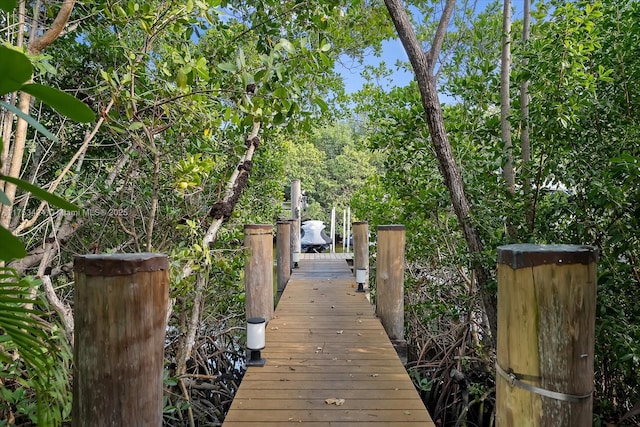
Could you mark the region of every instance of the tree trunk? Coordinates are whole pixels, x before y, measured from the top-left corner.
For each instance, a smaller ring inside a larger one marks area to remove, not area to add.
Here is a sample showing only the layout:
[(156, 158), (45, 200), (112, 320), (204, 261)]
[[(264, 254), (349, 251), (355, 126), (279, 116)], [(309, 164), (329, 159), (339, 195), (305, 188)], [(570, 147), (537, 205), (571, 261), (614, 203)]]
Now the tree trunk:
[[(246, 150), (229, 180), (223, 198), (215, 202), (209, 213), (213, 220), (203, 237), (202, 242), (202, 248), (210, 248), (214, 243), (221, 226), (230, 216), (240, 196), (246, 185), (251, 167), (253, 155), (260, 141), (258, 134), (261, 126), (261, 122), (255, 122), (250, 133), (246, 139)], [(201, 318), (201, 306), (204, 300), (208, 282), (209, 272), (211, 266), (205, 261), (201, 271), (197, 272), (193, 301), (193, 309), (188, 323), (187, 330), (183, 332), (185, 338), (178, 353), (177, 362), (177, 371), (178, 375), (184, 374), (186, 370), (186, 364), (191, 355), (195, 341), (197, 331)], [(189, 263), (182, 268), (181, 278), (188, 276), (192, 273), (193, 265)]]
[(511, 125), (509, 121), (510, 109), (510, 81), (511, 59), (511, 0), (504, 0), (502, 36), (501, 71), (500, 84), (501, 114), (501, 134), (505, 158), (504, 165), (503, 174), (509, 194), (515, 195), (515, 178), (512, 143), (511, 132)]
[[(520, 89), (521, 121), (521, 157), (523, 165), (523, 179), (522, 183), (524, 192), (526, 211), (525, 215), (528, 227), (529, 234), (533, 234), (534, 228), (534, 220), (535, 216), (533, 199), (531, 196), (531, 152), (529, 130), (529, 102), (528, 85), (529, 81), (526, 79), (521, 82)], [(527, 46), (530, 36), (530, 0), (524, 0), (523, 23), (522, 38), (523, 46)], [(526, 68), (529, 60), (524, 56), (522, 60), (524, 69)]]
[(429, 130), (441, 173), (450, 196), (453, 207), (464, 235), (471, 258), (471, 265), (477, 282), (489, 323), (492, 336), (496, 337), (497, 321), (497, 302), (495, 293), (489, 289), (490, 274), (486, 267), (482, 265), (480, 257), (483, 250), (483, 243), (470, 215), (470, 205), (464, 190), (464, 185), (460, 171), (453, 154), (444, 125), (444, 119), (442, 109), (436, 89), (436, 80), (433, 74), (434, 65), (438, 55), (438, 49), (447, 26), (443, 21), (448, 22), (455, 0), (448, 0), (431, 50), (426, 54), (422, 50), (403, 5), (399, 0), (385, 0), (386, 6), (413, 68), (420, 92)]

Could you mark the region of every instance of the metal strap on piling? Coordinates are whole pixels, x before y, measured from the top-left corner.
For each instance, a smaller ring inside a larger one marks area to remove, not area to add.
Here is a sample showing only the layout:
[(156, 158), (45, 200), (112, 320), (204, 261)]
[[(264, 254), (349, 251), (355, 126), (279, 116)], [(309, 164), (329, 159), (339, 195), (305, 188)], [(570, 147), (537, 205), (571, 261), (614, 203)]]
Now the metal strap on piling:
[(496, 372), (506, 380), (511, 387), (517, 387), (531, 392), (546, 397), (558, 400), (571, 402), (575, 403), (580, 402), (591, 397), (593, 391), (590, 392), (584, 395), (574, 395), (557, 392), (545, 389), (522, 382), (519, 378), (523, 378), (523, 375), (517, 374), (510, 370), (506, 371), (496, 363)]

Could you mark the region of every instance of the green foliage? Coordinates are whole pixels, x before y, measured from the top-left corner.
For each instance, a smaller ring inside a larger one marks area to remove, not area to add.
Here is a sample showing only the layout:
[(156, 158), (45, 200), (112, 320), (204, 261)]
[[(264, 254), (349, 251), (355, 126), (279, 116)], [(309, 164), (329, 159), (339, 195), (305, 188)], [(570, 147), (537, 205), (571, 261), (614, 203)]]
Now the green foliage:
[(32, 83), (22, 85), (18, 90), (31, 94), (53, 108), (61, 114), (77, 122), (86, 123), (91, 122), (95, 120), (95, 113), (86, 105), (74, 97), (54, 88), (39, 84)]
[(32, 296), (40, 283), (28, 277), (19, 277), (14, 270), (7, 268), (0, 268), (0, 327), (4, 333), (0, 335), (0, 359), (2, 384), (0, 388), (0, 415), (9, 418), (26, 417), (38, 425), (61, 425), (69, 417), (71, 410), (71, 396), (68, 378), (70, 371), (71, 351), (57, 327), (47, 324), (35, 316), (41, 316), (44, 311), (40, 307), (47, 307), (44, 302)]
[[(5, 70), (0, 69), (0, 95), (4, 95), (9, 92), (20, 90), (27, 92), (54, 106), (63, 114), (86, 121), (93, 120), (94, 114), (87, 106), (76, 99), (58, 90), (40, 85), (24, 84), (30, 79), (33, 68), (28, 58), (23, 54), (5, 46), (0, 46), (0, 64), (16, 64)], [(71, 203), (38, 187), (17, 178), (0, 174), (0, 180), (13, 183), (19, 187), (54, 205), (67, 210), (75, 210), (79, 208)], [(23, 257), (26, 253), (23, 244), (5, 228), (0, 228), (0, 236), (4, 243), (0, 249), (0, 260), (9, 261), (15, 258)], [(7, 205), (10, 201), (0, 189), (0, 203)], [(0, 105), (6, 108), (11, 107), (2, 100)], [(3, 142), (0, 138), (0, 151), (3, 146)], [(10, 111), (16, 111), (12, 107)]]
[[(438, 76), (441, 85), (454, 102), (445, 109), (445, 124), (473, 206), (471, 214), (482, 235), (485, 251), (483, 262), (490, 271), (495, 263), (495, 246), (512, 242), (506, 231), (507, 222), (515, 227), (518, 242), (591, 244), (600, 248), (596, 332), (596, 412), (602, 421), (615, 422), (640, 398), (637, 392), (638, 364), (638, 281), (639, 202), (637, 189), (639, 148), (639, 129), (636, 112), (640, 98), (637, 85), (632, 84), (639, 75), (637, 2), (538, 2), (530, 41), (525, 47), (516, 37), (513, 42), (512, 109), (511, 117), (517, 177), (517, 193), (511, 197), (506, 191), (501, 171), (504, 162), (500, 140), (499, 87), (498, 65), (502, 21), (498, 4), (489, 6), (486, 13), (458, 15), (454, 32), (448, 35), (443, 63)], [(454, 312), (475, 314), (477, 303), (465, 296), (466, 250), (425, 133), (424, 114), (414, 86), (384, 92), (372, 85), (355, 96), (360, 113), (368, 115), (367, 136), (371, 148), (384, 153), (385, 170), (355, 197), (354, 209), (374, 226), (389, 218), (407, 225), (407, 258), (411, 266), (411, 296), (426, 295), (407, 307), (413, 321), (407, 326), (418, 342), (425, 334), (445, 333), (455, 319)], [(520, 131), (524, 125), (519, 108), (519, 84), (524, 80), (529, 81), (530, 111), (529, 121), (532, 161), (526, 164), (520, 158)], [(427, 26), (419, 37), (428, 40), (433, 27)], [(516, 22), (513, 29), (516, 35), (522, 23)], [(484, 372), (485, 367), (476, 366), (474, 372)], [(429, 329), (436, 322), (437, 332)], [(443, 299), (433, 296), (447, 294)]]
[(0, 75), (3, 77), (0, 86), (0, 94), (4, 94), (19, 90), (23, 86), (26, 81), (30, 79), (33, 72), (33, 67), (30, 61), (23, 53), (4, 45), (0, 46)]
[[(533, 119), (545, 125), (536, 129), (536, 140), (550, 142), (541, 145), (539, 175), (561, 191), (541, 193), (537, 215), (538, 239), (545, 241), (587, 242), (600, 248), (596, 342), (596, 411), (604, 420), (619, 419), (639, 398), (636, 380), (640, 371), (635, 342), (640, 309), (637, 305), (638, 263), (638, 192), (635, 184), (638, 174), (638, 122), (631, 112), (638, 107), (637, 89), (628, 82), (640, 69), (640, 64), (633, 52), (638, 24), (634, 17), (639, 11), (637, 4), (617, 4), (610, 2), (577, 2), (564, 5), (554, 4), (553, 19), (539, 21), (540, 34), (526, 51), (530, 58), (529, 69), (537, 71), (532, 81)], [(548, 91), (550, 83), (559, 89), (558, 95)], [(613, 396), (628, 396), (622, 402)]]
[[(71, 351), (57, 327), (46, 323), (39, 318), (46, 312), (41, 307), (46, 307), (46, 303), (35, 298), (39, 282), (27, 277), (20, 277), (12, 268), (0, 267), (0, 357), (2, 385), (0, 389), (0, 414), (13, 421), (18, 417), (25, 417), (35, 424), (44, 425), (60, 425), (69, 418), (71, 410), (71, 396), (69, 386), (69, 378)], [(0, 64), (9, 62), (16, 65), (0, 72), (0, 95), (17, 90), (25, 91), (41, 99), (69, 117), (83, 121), (94, 120), (94, 114), (86, 105), (61, 91), (41, 85), (24, 83), (31, 78), (32, 68), (31, 63), (25, 55), (5, 46), (0, 46)], [(0, 180), (15, 184), (20, 188), (53, 205), (70, 211), (77, 210), (77, 206), (30, 183), (12, 176), (0, 175)], [(2, 227), (0, 233), (2, 244), (0, 248), (0, 260), (7, 261), (27, 255), (22, 242), (8, 230)], [(0, 201), (7, 206), (10, 202), (4, 192), (0, 190)], [(20, 116), (42, 128), (34, 119), (19, 112)], [(3, 101), (0, 105), (15, 112), (13, 107)], [(0, 152), (4, 142), (0, 140)]]
[(0, 9), (1, 9), (6, 12), (10, 12), (16, 8), (17, 6), (18, 1), (16, 0), (1, 0), (0, 3)]
[[(379, 160), (377, 154), (366, 152), (356, 138), (353, 130), (348, 124), (338, 124), (333, 126), (318, 130), (309, 136), (303, 135), (300, 142), (291, 142), (286, 144), (287, 154), (285, 165), (288, 180), (301, 179), (302, 188), (306, 195), (309, 207), (303, 214), (303, 220), (308, 219), (321, 220), (328, 224), (330, 220), (330, 216), (333, 206), (339, 211), (347, 208), (350, 204), (352, 196), (367, 185), (367, 180), (378, 171)], [(342, 218), (338, 218), (339, 224)]]
[[(32, 61), (11, 47), (0, 46), (0, 94), (25, 89), (47, 103), (36, 120), (3, 100), (0, 106), (27, 120), (32, 129), (27, 162), (21, 176), (34, 176), (34, 183), (52, 182), (67, 165), (87, 132), (81, 125), (61, 121), (58, 112), (85, 123), (94, 120), (91, 112), (66, 94), (75, 93), (105, 118), (78, 166), (61, 182), (62, 194), (98, 216), (51, 216), (74, 230), (59, 258), (64, 263), (72, 253), (88, 253), (94, 245), (103, 250), (162, 250), (171, 254), (173, 279), (187, 263), (208, 279), (204, 327), (243, 312), (242, 224), (270, 223), (281, 214), (282, 183), (299, 177), (311, 204), (305, 216), (328, 221), (331, 207), (353, 208), (353, 218), (369, 221), (371, 231), (379, 224), (401, 223), (407, 226), (407, 246), (410, 334), (419, 346), (428, 336), (460, 338), (460, 323), (469, 322), (470, 330), (481, 331), (482, 324), (467, 272), (469, 260), (431, 145), (416, 85), (383, 91), (374, 83), (390, 77), (391, 64), (364, 69), (371, 82), (352, 99), (365, 123), (325, 126), (343, 112), (334, 107), (345, 98), (332, 64), (344, 53), (357, 61), (366, 47), (379, 52), (380, 42), (394, 34), (383, 5), (357, 1), (296, 3), (271, 0), (255, 3), (215, 0), (190, 2), (93, 2), (76, 4), (77, 26)], [(529, 80), (532, 162), (517, 161), (518, 193), (512, 197), (505, 190), (500, 173), (503, 164), (498, 106), (501, 15), (499, 2), (489, 5), (484, 13), (458, 8), (438, 69), (438, 82), (447, 94), (446, 125), (473, 206), (472, 215), (487, 249), (482, 262), (492, 270), (495, 246), (510, 242), (505, 231), (507, 220), (516, 228), (518, 241), (589, 243), (600, 247), (598, 310), (596, 407), (606, 420), (618, 418), (637, 399), (638, 357), (638, 219), (638, 103), (640, 99), (639, 5), (635, 2), (538, 2), (531, 41), (525, 46), (515, 39), (511, 118), (517, 148), (521, 126), (517, 84)], [(202, 247), (201, 234), (210, 225), (209, 208), (224, 195), (226, 184), (246, 148), (245, 139), (256, 121), (261, 123), (260, 144), (254, 155), (250, 178), (229, 220), (211, 248)], [(424, 395), (454, 390), (442, 388), (450, 367), (478, 374), (470, 388), (482, 405), (491, 386), (483, 360), (488, 360), (481, 343), (466, 336), (455, 350), (443, 337), (442, 346), (462, 356), (436, 379), (416, 370), (413, 377)], [(40, 398), (42, 384), (22, 382), (1, 392), (7, 408), (33, 415), (33, 387)], [(172, 324), (178, 330), (192, 311), (193, 275), (172, 283), (171, 295), (178, 298)], [(436, 2), (418, 2), (410, 9), (421, 40), (430, 40), (435, 29)], [(0, 229), (2, 259), (8, 260), (24, 255), (24, 246), (5, 229)], [(7, 177), (52, 204), (69, 209), (59, 198)], [(44, 227), (23, 231), (28, 248), (42, 243)], [(16, 215), (34, 209), (33, 200), (15, 207)], [(187, 407), (169, 402), (167, 411), (177, 415)], [(168, 347), (168, 359), (175, 357), (178, 345)], [(10, 11), (16, 2), (4, 1), (0, 7)], [(25, 83), (33, 76), (47, 86)], [(11, 365), (12, 372), (23, 372), (22, 366)], [(9, 202), (0, 191), (0, 204)], [(36, 138), (34, 130), (50, 139)]]

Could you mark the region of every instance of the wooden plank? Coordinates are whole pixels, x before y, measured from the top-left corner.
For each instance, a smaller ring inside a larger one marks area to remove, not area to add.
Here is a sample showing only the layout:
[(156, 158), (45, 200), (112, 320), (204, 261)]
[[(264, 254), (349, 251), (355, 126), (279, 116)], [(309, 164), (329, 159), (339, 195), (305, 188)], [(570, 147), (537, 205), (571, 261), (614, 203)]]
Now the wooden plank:
[(322, 364), (309, 361), (305, 363), (297, 362), (291, 363), (287, 360), (281, 360), (281, 364), (272, 365), (278, 362), (270, 359), (271, 364), (267, 364), (262, 368), (263, 374), (272, 373), (286, 373), (290, 372), (309, 373), (316, 375), (319, 373), (328, 374), (336, 373), (345, 374), (384, 374), (389, 373), (394, 374), (399, 370), (395, 364), (390, 364), (383, 360), (376, 364), (372, 362), (366, 364), (341, 361)]
[[(404, 381), (404, 374), (396, 372), (387, 372), (379, 373), (376, 368), (373, 372), (358, 373), (332, 372), (325, 372), (322, 376), (322, 381), (341, 381), (347, 379), (352, 382), (357, 381)], [(243, 381), (269, 381), (273, 382), (282, 381), (291, 382), (309, 380), (314, 381), (318, 381), (318, 377), (316, 372), (307, 372), (291, 370), (280, 372), (256, 372), (253, 370), (244, 376)]]
[[(414, 389), (412, 382), (400, 381), (352, 381), (345, 377), (345, 380), (335, 381), (328, 381), (321, 379), (286, 381), (255, 381), (247, 380), (248, 386), (258, 390), (284, 390), (289, 389), (296, 390), (335, 391), (339, 394), (340, 391), (349, 390), (369, 390), (374, 388), (378, 390)], [(335, 393), (329, 393), (330, 395)]]
[[(245, 399), (240, 398), (238, 401), (239, 409), (244, 410), (245, 406), (251, 410), (316, 410), (321, 409), (334, 410), (339, 407), (325, 408), (327, 404), (326, 399), (312, 398), (308, 399)], [(416, 400), (410, 399), (406, 402), (400, 399), (381, 399), (375, 400), (375, 408), (371, 407), (372, 401), (369, 397), (360, 393), (344, 401), (346, 402), (340, 406), (346, 410), (366, 410), (364, 409), (422, 411), (422, 408)]]
[(426, 423), (432, 421), (426, 411), (412, 410), (387, 410), (365, 409), (361, 410), (344, 408), (344, 405), (338, 407), (325, 404), (326, 409), (308, 410), (298, 410), (294, 409), (278, 410), (269, 410), (257, 411), (252, 409), (244, 410), (239, 410), (227, 416), (232, 421), (235, 419), (244, 421), (263, 422), (274, 421), (283, 422), (290, 421), (304, 423), (318, 421), (337, 421), (366, 422), (375, 423), (380, 421), (385, 422), (421, 421)]
[[(355, 422), (357, 421), (348, 421), (344, 422), (338, 421), (333, 421), (329, 422), (325, 421), (323, 422), (304, 422), (304, 427), (367, 427), (371, 425), (371, 421)], [(388, 422), (382, 421), (376, 421), (375, 427), (425, 427), (436, 426), (431, 422), (415, 422), (405, 421), (401, 422), (397, 421)], [(295, 421), (292, 419), (285, 422), (260, 422), (260, 427), (291, 427), (294, 422), (298, 423), (303, 421)], [(256, 425), (255, 421), (229, 421), (224, 424), (225, 427), (247, 427)]]
[[(300, 268), (295, 269), (281, 297), (273, 317), (266, 326), (266, 347), (261, 354), (267, 360), (264, 367), (251, 367), (247, 370), (224, 423), (224, 427), (243, 426), (281, 426), (302, 423), (306, 426), (374, 426), (434, 426), (422, 401), (366, 296), (355, 292), (355, 279), (345, 259), (353, 254), (301, 254)], [(327, 404), (326, 399), (345, 399), (341, 405)]]

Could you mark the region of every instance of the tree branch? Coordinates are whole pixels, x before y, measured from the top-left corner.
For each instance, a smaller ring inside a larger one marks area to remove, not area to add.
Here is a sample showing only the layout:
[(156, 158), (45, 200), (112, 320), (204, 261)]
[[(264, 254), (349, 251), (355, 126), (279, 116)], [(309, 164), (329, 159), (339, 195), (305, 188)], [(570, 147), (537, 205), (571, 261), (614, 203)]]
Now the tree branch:
[(57, 38), (62, 32), (69, 19), (75, 4), (75, 0), (64, 0), (60, 9), (55, 19), (49, 29), (40, 37), (29, 43), (28, 49), (29, 53), (34, 55), (39, 53), (57, 39)]
[[(106, 116), (114, 104), (114, 100), (112, 99), (105, 109), (103, 114), (94, 126), (93, 130), (88, 134), (86, 136), (82, 144), (74, 155), (67, 164), (59, 175), (46, 189), (50, 192), (54, 192), (63, 179), (80, 156), (85, 153), (90, 143), (93, 139), (104, 122)], [(47, 202), (42, 201), (36, 211), (32, 218), (19, 224), (13, 232), (17, 234), (23, 230), (32, 226), (37, 220), (41, 212), (47, 204)]]
[(435, 67), (447, 30), (454, 8), (456, 0), (447, 0), (447, 1), (437, 28), (431, 48), (428, 53), (427, 59), (429, 66), (429, 73), (433, 74)]
[[(254, 122), (252, 130), (246, 139), (247, 143), (247, 148), (227, 184), (223, 199), (215, 204), (213, 210), (217, 206), (224, 206), (224, 209), (215, 210), (219, 215), (214, 216), (214, 220), (209, 227), (202, 240), (202, 248), (209, 248), (215, 241), (218, 232), (223, 223), (228, 219), (245, 185), (250, 168), (246, 167), (251, 163), (254, 152), (259, 142), (258, 133), (261, 126), (261, 122)], [(193, 308), (185, 336), (185, 341), (177, 362), (177, 374), (184, 374), (186, 367), (186, 362), (191, 356), (201, 315), (201, 306), (204, 300), (205, 291), (209, 269), (208, 258), (206, 258), (204, 268), (196, 274), (193, 303)], [(186, 277), (192, 273), (193, 264), (187, 263), (183, 268), (181, 277)]]
[[(84, 224), (85, 220), (82, 216), (75, 216), (72, 221), (70, 218), (64, 221), (58, 230), (53, 230), (56, 234), (56, 239), (47, 239), (43, 246), (39, 246), (29, 251), (26, 257), (10, 262), (9, 267), (14, 269), (20, 274), (24, 274), (26, 270), (32, 267), (41, 261), (44, 256), (50, 256), (51, 251), (56, 251), (58, 247), (56, 240), (62, 245)], [(128, 162), (130, 158), (128, 154), (124, 154), (117, 162), (115, 166), (108, 176), (104, 183), (106, 187), (111, 186), (121, 171)], [(89, 207), (93, 205), (100, 195), (96, 194), (87, 204)]]
[(70, 306), (61, 301), (58, 297), (53, 286), (52, 281), (50, 276), (44, 274), (41, 278), (47, 299), (54, 309), (62, 319), (66, 337), (72, 348), (74, 344), (74, 323), (73, 312)]
[(404, 7), (399, 0), (385, 0), (385, 4), (388, 10), (399, 37), (404, 47), (410, 62), (417, 76), (419, 70), (430, 69), (427, 57), (423, 51)]

